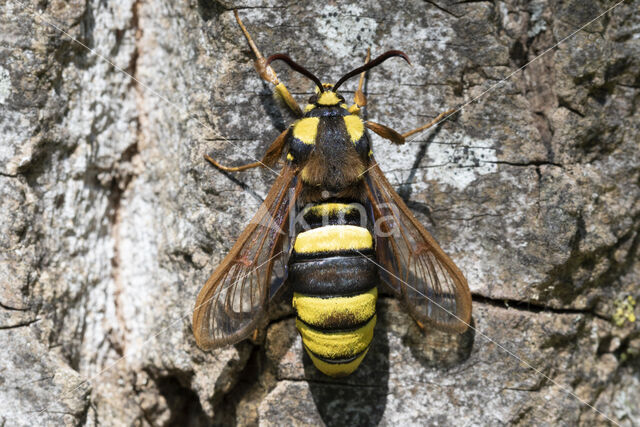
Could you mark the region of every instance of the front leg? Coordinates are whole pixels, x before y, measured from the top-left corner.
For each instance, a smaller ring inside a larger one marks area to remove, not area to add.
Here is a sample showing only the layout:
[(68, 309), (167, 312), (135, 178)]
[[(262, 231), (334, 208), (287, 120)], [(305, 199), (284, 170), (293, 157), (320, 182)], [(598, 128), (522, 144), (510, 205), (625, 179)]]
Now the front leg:
[[(349, 112), (354, 113), (358, 113), (362, 107), (366, 106), (367, 102), (365, 94), (364, 96), (363, 88), (366, 72), (367, 71), (363, 71), (360, 76), (358, 86), (355, 92), (354, 97), (354, 105), (349, 108)], [(370, 48), (368, 48), (365, 60), (365, 66), (370, 60)]]
[(238, 24), (245, 36), (251, 49), (256, 57), (254, 63), (254, 67), (261, 77), (264, 80), (274, 85), (276, 93), (284, 100), (286, 104), (293, 112), (298, 117), (302, 116), (302, 110), (283, 83), (279, 81), (276, 73), (271, 66), (266, 64), (266, 60), (261, 53), (244, 25), (240, 19), (238, 12), (234, 9), (234, 14)]

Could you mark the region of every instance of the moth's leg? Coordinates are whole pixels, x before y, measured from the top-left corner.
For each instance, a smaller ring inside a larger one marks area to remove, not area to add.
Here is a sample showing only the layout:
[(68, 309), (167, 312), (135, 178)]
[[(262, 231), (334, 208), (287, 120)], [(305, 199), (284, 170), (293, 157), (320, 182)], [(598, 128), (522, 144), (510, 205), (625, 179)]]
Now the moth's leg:
[[(354, 95), (354, 105), (349, 108), (350, 113), (355, 113), (359, 112), (360, 108), (365, 106), (367, 102), (366, 97), (363, 92), (363, 88), (366, 72), (366, 71), (360, 74), (359, 80), (358, 87)], [(370, 60), (370, 48), (368, 48), (365, 60), (365, 66)]]
[(267, 81), (275, 86), (275, 91), (285, 102), (288, 107), (298, 116), (302, 116), (302, 112), (298, 104), (283, 83), (279, 81), (276, 73), (270, 65), (266, 65), (266, 60), (260, 52), (248, 31), (240, 19), (238, 12), (234, 9), (234, 14), (238, 24), (245, 36), (251, 49), (256, 57), (253, 65), (263, 80)]
[(219, 163), (207, 154), (204, 155), (205, 159), (219, 169), (230, 172), (242, 171), (253, 168), (262, 166), (263, 167), (273, 167), (280, 157), (284, 148), (287, 134), (290, 129), (286, 129), (274, 140), (261, 160), (256, 162), (251, 163), (236, 167), (224, 166)]
[(396, 144), (404, 144), (404, 143), (408, 137), (425, 130), (440, 122), (444, 118), (455, 113), (458, 109), (451, 109), (442, 113), (425, 125), (402, 134), (386, 126), (370, 121), (365, 122), (365, 126), (380, 136)]
[(383, 138), (388, 140), (395, 144), (404, 144), (405, 140), (403, 135), (392, 129), (386, 126), (370, 121), (366, 121), (365, 126)]
[(444, 118), (452, 115), (457, 112), (457, 108), (454, 108), (441, 113), (435, 118), (431, 121), (425, 125), (402, 134), (403, 138), (408, 138), (408, 137), (425, 130), (440, 122)]

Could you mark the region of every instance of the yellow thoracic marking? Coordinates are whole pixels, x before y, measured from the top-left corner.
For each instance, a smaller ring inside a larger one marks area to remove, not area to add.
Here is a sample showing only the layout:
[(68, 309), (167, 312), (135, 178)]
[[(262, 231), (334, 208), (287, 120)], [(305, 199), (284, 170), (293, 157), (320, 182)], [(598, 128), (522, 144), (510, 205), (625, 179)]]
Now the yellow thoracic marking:
[(343, 212), (346, 214), (356, 209), (354, 206), (348, 204), (340, 203), (324, 203), (322, 204), (314, 205), (307, 211), (315, 215), (323, 217), (325, 216), (334, 215)]
[(304, 111), (305, 113), (310, 111), (314, 109), (315, 107), (315, 105), (313, 104), (307, 104), (305, 107)]
[(341, 377), (349, 375), (356, 370), (364, 358), (369, 349), (352, 361), (343, 364), (341, 363), (328, 363), (316, 357), (306, 348), (307, 353), (318, 370), (331, 377)]
[(295, 240), (294, 249), (296, 252), (301, 254), (305, 253), (328, 252), (348, 250), (364, 250), (373, 248), (373, 243), (371, 234), (368, 229), (361, 227), (350, 225), (328, 225), (306, 231), (299, 234)]
[(346, 109), (348, 108), (347, 105), (348, 104), (342, 103), (340, 105), (341, 108)]
[(372, 317), (375, 313), (376, 303), (378, 292), (375, 287), (364, 293), (348, 297), (336, 297), (326, 298), (316, 297), (294, 293), (292, 306), (296, 309), (298, 317), (305, 322), (311, 325), (325, 328), (334, 326), (336, 319), (346, 319), (353, 325), (361, 323)]
[(373, 155), (373, 152), (370, 148), (368, 155), (369, 157)]
[(348, 108), (348, 112), (352, 114), (359, 114), (360, 110), (360, 108), (355, 104)]
[(342, 102), (341, 101), (338, 97), (336, 93), (332, 91), (326, 91), (319, 95), (317, 103), (320, 105), (329, 106), (337, 105)]
[(354, 143), (358, 141), (363, 136), (364, 132), (364, 124), (358, 116), (354, 115), (349, 115), (344, 117), (346, 128), (352, 142)]
[(292, 154), (290, 153), (288, 153), (286, 158), (288, 159), (286, 160), (293, 161), (294, 159), (294, 158)]
[(297, 319), (296, 326), (302, 337), (303, 342), (308, 349), (314, 353), (324, 358), (331, 359), (336, 359), (352, 357), (366, 349), (370, 343), (373, 337), (373, 333), (376, 322), (376, 315), (367, 324), (353, 331), (331, 332), (329, 333), (316, 330)]
[(311, 145), (315, 144), (315, 139), (317, 134), (317, 130), (319, 122), (319, 118), (314, 117), (300, 119), (294, 126), (293, 129), (293, 137), (298, 139), (304, 143)]

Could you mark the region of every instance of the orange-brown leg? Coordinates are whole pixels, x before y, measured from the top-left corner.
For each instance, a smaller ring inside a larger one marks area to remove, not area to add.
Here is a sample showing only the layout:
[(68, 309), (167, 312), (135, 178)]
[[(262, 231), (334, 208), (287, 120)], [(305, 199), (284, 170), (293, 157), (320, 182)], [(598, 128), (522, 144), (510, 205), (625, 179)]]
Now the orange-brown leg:
[(404, 136), (396, 131), (384, 125), (379, 124), (375, 122), (370, 121), (366, 121), (365, 126), (383, 138), (388, 140), (394, 143), (399, 145), (404, 144), (405, 140)]
[(215, 160), (206, 153), (203, 157), (217, 168), (224, 171), (231, 172), (243, 171), (249, 169), (257, 167), (263, 166), (263, 162), (259, 161), (251, 163), (236, 167), (231, 167), (222, 165)]
[(299, 105), (292, 96), (284, 84), (279, 81), (276, 73), (270, 65), (266, 65), (266, 60), (261, 53), (240, 18), (237, 10), (234, 10), (234, 14), (237, 22), (245, 36), (251, 49), (256, 57), (254, 64), (256, 70), (260, 75), (262, 79), (274, 85), (275, 87), (275, 91), (285, 102), (288, 107), (298, 116), (302, 116), (302, 112)]
[(458, 109), (450, 109), (440, 114), (430, 122), (423, 126), (402, 134), (403, 137), (406, 138), (410, 136), (425, 130), (440, 122), (444, 118), (449, 116), (455, 113)]
[(402, 134), (386, 126), (370, 121), (365, 122), (365, 126), (380, 136), (390, 141), (395, 144), (405, 144), (406, 138), (417, 133), (425, 130), (437, 124), (450, 115), (454, 114), (458, 110), (454, 109), (450, 109), (440, 114), (430, 122), (423, 126)]
[[(355, 105), (358, 109), (361, 107), (366, 106), (367, 100), (366, 102), (366, 97), (363, 92), (363, 88), (366, 72), (366, 71), (361, 73), (359, 80), (358, 87), (354, 95), (354, 101)], [(370, 60), (370, 48), (368, 48), (365, 60), (365, 66)]]
[(207, 154), (204, 155), (205, 159), (215, 166), (215, 167), (224, 171), (232, 172), (241, 171), (257, 167), (272, 167), (277, 162), (281, 155), (285, 144), (287, 134), (290, 129), (286, 129), (275, 139), (268, 149), (266, 153), (260, 161), (255, 162), (236, 167), (226, 166), (222, 165)]

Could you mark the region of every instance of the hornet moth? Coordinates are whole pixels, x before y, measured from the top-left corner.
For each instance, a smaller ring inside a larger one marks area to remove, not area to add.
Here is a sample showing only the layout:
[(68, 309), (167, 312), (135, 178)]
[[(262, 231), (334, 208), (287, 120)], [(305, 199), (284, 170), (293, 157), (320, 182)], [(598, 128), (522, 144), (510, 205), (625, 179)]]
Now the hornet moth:
[[(261, 207), (222, 262), (200, 290), (193, 315), (193, 330), (198, 347), (209, 349), (235, 343), (250, 336), (265, 319), (269, 303), (279, 291), (290, 286), (293, 292), (292, 304), (296, 312), (296, 325), (306, 351), (317, 368), (329, 376), (348, 376), (358, 367), (368, 351), (376, 322), (376, 303), (380, 284), (402, 301), (419, 326), (429, 325), (442, 330), (461, 333), (467, 329), (471, 316), (471, 296), (465, 277), (429, 233), (416, 219), (385, 177), (373, 156), (367, 129), (396, 144), (403, 144), (408, 136), (429, 128), (454, 110), (446, 111), (424, 126), (402, 134), (383, 125), (361, 119), (360, 114), (367, 101), (362, 89), (366, 71), (391, 58), (398, 57), (410, 63), (405, 53), (393, 49), (370, 61), (369, 52), (364, 65), (347, 73), (334, 84), (323, 84), (316, 76), (283, 53), (263, 58), (235, 10), (236, 19), (256, 57), (255, 66), (261, 77), (275, 86), (275, 91), (299, 118), (277, 137), (260, 161), (237, 167), (222, 166), (206, 154), (206, 159), (223, 171), (239, 171), (257, 167), (272, 167), (284, 156), (286, 161)], [(313, 82), (317, 87), (303, 111), (269, 64), (280, 60)], [(359, 75), (360, 79), (353, 105), (349, 107), (338, 90), (344, 82)]]

